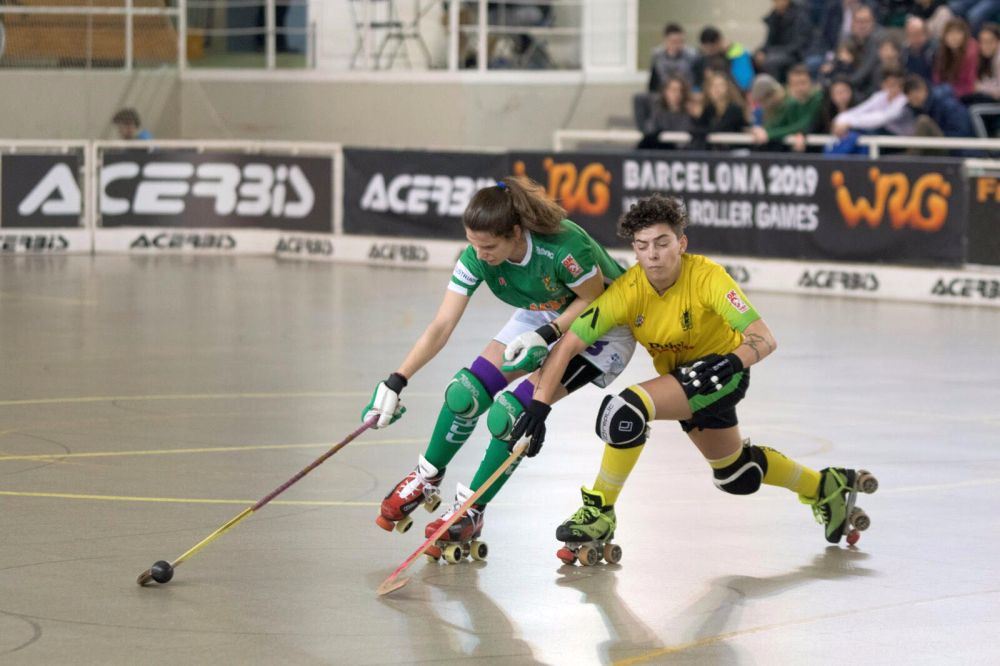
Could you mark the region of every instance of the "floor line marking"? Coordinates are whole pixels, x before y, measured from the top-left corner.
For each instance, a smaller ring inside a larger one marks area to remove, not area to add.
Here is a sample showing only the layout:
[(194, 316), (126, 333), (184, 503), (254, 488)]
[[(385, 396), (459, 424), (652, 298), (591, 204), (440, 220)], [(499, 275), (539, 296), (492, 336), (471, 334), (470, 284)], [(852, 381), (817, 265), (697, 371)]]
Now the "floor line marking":
[[(262, 445), (253, 445), (226, 447), (210, 447), (175, 449), (161, 449), (126, 451), (38, 454), (10, 455), (0, 454), (0, 462), (11, 461), (24, 461), (57, 460), (62, 459), (164, 455), (204, 453), (228, 453), (249, 451), (330, 448), (335, 444), (327, 442), (317, 443)], [(425, 440), (418, 438), (396, 438), (394, 439), (373, 440), (354, 443), (352, 447), (419, 443)]]
[[(16, 491), (0, 491), (0, 496), (63, 499), (163, 503), (202, 504), (223, 504), (249, 506), (255, 504), (257, 500), (179, 498), (98, 495), (67, 493), (20, 492)], [(343, 507), (372, 507), (379, 506), (380, 502), (375, 501), (295, 500), (274, 500), (268, 504), (294, 506)]]
[[(95, 403), (104, 402), (189, 400), (264, 399), (299, 398), (356, 397), (370, 397), (370, 393), (365, 391), (308, 391), (304, 392), (272, 392), (250, 393), (184, 394), (97, 396), (89, 396), (0, 400), (0, 407), (10, 406)], [(439, 396), (438, 393), (407, 392), (407, 397), (420, 397)]]

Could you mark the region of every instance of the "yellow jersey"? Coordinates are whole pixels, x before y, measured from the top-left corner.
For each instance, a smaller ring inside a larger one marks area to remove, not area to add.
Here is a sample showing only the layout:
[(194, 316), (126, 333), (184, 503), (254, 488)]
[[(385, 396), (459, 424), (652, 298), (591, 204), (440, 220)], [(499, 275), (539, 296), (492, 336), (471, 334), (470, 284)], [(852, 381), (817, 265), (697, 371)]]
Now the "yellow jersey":
[(615, 326), (627, 325), (636, 339), (652, 356), (656, 370), (662, 375), (709, 354), (728, 354), (743, 343), (742, 331), (760, 317), (737, 284), (722, 266), (701, 255), (683, 254), (681, 272), (676, 282), (660, 296), (652, 287), (640, 265), (636, 264), (613, 282), (573, 323), (570, 330), (591, 346)]

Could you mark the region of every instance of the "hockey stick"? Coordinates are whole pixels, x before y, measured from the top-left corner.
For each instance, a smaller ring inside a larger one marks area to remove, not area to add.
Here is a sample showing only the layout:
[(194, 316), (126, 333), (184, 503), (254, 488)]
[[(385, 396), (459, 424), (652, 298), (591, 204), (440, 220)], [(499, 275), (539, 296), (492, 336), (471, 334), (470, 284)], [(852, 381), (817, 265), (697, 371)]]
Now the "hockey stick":
[(149, 569), (140, 574), (137, 580), (137, 585), (144, 586), (152, 580), (165, 584), (172, 578), (174, 569), (203, 548), (212, 541), (231, 529), (246, 517), (263, 507), (333, 455), (365, 431), (373, 426), (379, 415), (373, 415), (343, 440), (335, 445), (290, 479), (254, 504), (244, 510), (201, 541), (178, 557), (172, 562), (158, 561)]
[(449, 529), (475, 502), (481, 495), (485, 493), (510, 466), (521, 456), (527, 447), (529, 441), (525, 439), (515, 447), (509, 456), (501, 465), (453, 514), (448, 520), (444, 521), (426, 541), (403, 562), (394, 572), (381, 583), (377, 589), (377, 595), (382, 596), (402, 588), (409, 582), (409, 578), (399, 578), (400, 574), (433, 545), (437, 539)]

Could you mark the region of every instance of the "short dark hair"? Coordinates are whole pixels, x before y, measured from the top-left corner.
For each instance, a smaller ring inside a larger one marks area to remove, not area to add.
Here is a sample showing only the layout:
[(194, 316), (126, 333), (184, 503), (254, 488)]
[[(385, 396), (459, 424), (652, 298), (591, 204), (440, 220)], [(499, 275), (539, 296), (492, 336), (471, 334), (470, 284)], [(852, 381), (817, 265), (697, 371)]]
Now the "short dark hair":
[(881, 76), (883, 81), (889, 78), (903, 79), (905, 75), (903, 69), (895, 65), (891, 65), (883, 68), (881, 72)]
[(714, 44), (719, 43), (722, 39), (722, 34), (718, 29), (713, 26), (705, 26), (700, 34), (699, 39), (700, 44)]
[(687, 212), (680, 198), (665, 196), (657, 193), (640, 200), (630, 206), (629, 210), (620, 217), (618, 224), (618, 236), (631, 241), (637, 232), (657, 224), (664, 223), (671, 227), (678, 239), (683, 235), (688, 222)]
[(668, 36), (672, 34), (680, 33), (683, 34), (684, 30), (678, 23), (674, 22), (669, 22), (665, 27), (663, 33), (664, 36)]
[(141, 127), (141, 121), (139, 115), (135, 109), (131, 108), (123, 108), (115, 113), (112, 119), (112, 124), (119, 125), (125, 124), (137, 127)]
[(924, 89), (928, 89), (927, 83), (921, 76), (914, 74), (910, 74), (905, 77), (903, 85), (903, 90), (904, 94), (908, 94), (913, 91), (923, 88)]
[(793, 66), (789, 69), (787, 73), (786, 78), (794, 74), (803, 75), (809, 77), (812, 81), (812, 76), (807, 65), (799, 63)]

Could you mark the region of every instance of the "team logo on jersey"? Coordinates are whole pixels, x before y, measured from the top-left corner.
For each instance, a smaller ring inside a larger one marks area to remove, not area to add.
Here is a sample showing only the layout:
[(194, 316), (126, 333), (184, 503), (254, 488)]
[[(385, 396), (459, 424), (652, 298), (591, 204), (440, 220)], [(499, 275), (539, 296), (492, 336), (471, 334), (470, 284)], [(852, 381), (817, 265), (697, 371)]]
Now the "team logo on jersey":
[(578, 277), (583, 274), (583, 269), (576, 261), (572, 255), (568, 254), (561, 262), (566, 269), (570, 272), (573, 277)]
[(727, 299), (736, 310), (741, 313), (745, 313), (749, 310), (749, 306), (742, 300), (735, 289), (729, 291), (726, 295)]
[(644, 315), (640, 314), (636, 317), (634, 324), (634, 327), (637, 328), (641, 327), (644, 322)]
[(551, 293), (558, 293), (561, 289), (557, 286), (552, 286), (552, 276), (545, 276), (541, 279), (543, 280), (543, 284), (546, 290)]
[(693, 324), (691, 314), (689, 310), (684, 310), (681, 316), (681, 326), (683, 331), (689, 331), (693, 329)]
[(498, 280), (499, 285), (505, 287), (507, 286), (507, 283), (504, 277), (499, 277)]

